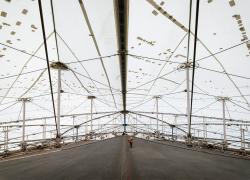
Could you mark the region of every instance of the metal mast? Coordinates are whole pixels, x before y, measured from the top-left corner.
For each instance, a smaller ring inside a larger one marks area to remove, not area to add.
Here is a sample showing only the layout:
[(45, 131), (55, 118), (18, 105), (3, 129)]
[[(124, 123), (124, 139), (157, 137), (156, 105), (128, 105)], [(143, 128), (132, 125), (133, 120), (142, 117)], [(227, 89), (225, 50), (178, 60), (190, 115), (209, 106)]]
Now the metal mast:
[(19, 98), (18, 101), (22, 102), (23, 113), (22, 128), (22, 137), (21, 148), (22, 150), (26, 150), (25, 134), (25, 129), (26, 125), (25, 127), (26, 115), (26, 102), (30, 102), (32, 100), (29, 98)]
[(218, 97), (218, 101), (221, 101), (222, 103), (222, 108), (223, 122), (223, 146), (226, 147), (227, 147), (227, 139), (226, 124), (225, 109), (225, 102), (231, 99), (228, 98), (230, 97)]
[(60, 132), (60, 127), (61, 121), (60, 123), (61, 111), (61, 93), (63, 93), (63, 91), (61, 85), (61, 71), (64, 70), (68, 70), (68, 66), (65, 64), (61, 62), (57, 61), (58, 62), (54, 62), (50, 64), (50, 67), (53, 69), (57, 70), (58, 75), (57, 88), (57, 114), (56, 118), (57, 116), (57, 121), (56, 121), (58, 129), (58, 135), (60, 138), (61, 133)]
[(124, 133), (126, 133), (126, 116), (127, 112), (126, 105), (127, 82), (127, 56), (128, 36), (128, 29), (129, 9), (129, 0), (114, 0), (114, 5), (116, 28), (117, 36), (118, 48), (120, 65), (121, 79), (122, 94), (123, 104), (123, 108), (122, 112), (124, 116), (124, 120), (123, 124), (124, 128)]
[(93, 131), (93, 121), (92, 123), (93, 115), (93, 100), (97, 97), (93, 96), (89, 96), (86, 98), (90, 99), (91, 103), (90, 112), (91, 113), (90, 116), (91, 120), (90, 118), (90, 133), (94, 132)]

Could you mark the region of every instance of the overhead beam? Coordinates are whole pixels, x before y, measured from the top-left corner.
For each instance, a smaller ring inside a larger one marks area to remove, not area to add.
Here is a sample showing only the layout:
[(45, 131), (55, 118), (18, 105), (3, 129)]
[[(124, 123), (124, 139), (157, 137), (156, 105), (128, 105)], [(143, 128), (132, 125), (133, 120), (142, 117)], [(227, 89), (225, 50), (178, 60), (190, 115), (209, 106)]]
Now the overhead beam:
[[(217, 120), (223, 120), (223, 118), (210, 116), (193, 115), (192, 115), (192, 117), (203, 118)], [(177, 116), (182, 117), (186, 117), (187, 115), (188, 114), (184, 114), (170, 113), (158, 112), (158, 114), (164, 115)], [(249, 123), (249, 121), (245, 120), (235, 119), (231, 119), (225, 118), (226, 121), (231, 121), (245, 123)], [(130, 112), (133, 113), (152, 114), (156, 114), (156, 112), (140, 111), (129, 111), (130, 114)]]
[[(86, 113), (70, 114), (62, 115), (59, 117), (63, 118), (77, 116), (84, 116), (91, 115), (91, 114), (91, 112), (87, 113)], [(26, 122), (29, 121), (41, 120), (46, 119), (50, 119), (55, 117), (53, 116), (48, 116), (44, 117), (30, 118), (25, 120)], [(12, 120), (10, 121), (0, 122), (0, 125), (7, 124), (19, 123), (23, 121), (21, 120)], [(101, 114), (106, 114), (118, 112), (120, 111), (107, 111), (105, 112), (93, 112), (92, 114), (96, 114), (94, 115)]]
[(126, 132), (126, 116), (127, 112), (126, 105), (127, 82), (127, 57), (128, 37), (128, 31), (129, 11), (129, 0), (114, 0), (114, 10), (116, 26), (116, 30), (118, 46), (119, 60), (120, 64), (121, 84), (122, 92), (123, 106), (124, 122), (124, 132)]

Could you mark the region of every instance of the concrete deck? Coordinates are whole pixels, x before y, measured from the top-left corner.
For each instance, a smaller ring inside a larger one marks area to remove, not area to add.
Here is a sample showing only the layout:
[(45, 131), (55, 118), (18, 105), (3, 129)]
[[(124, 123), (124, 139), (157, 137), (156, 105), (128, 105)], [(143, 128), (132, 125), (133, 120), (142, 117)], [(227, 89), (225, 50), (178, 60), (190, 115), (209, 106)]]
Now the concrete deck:
[(168, 179), (173, 180), (178, 179), (189, 180), (201, 180), (205, 179), (228, 180), (232, 179), (237, 180), (250, 180), (250, 160), (239, 159), (189, 150), (178, 147), (174, 147), (157, 143), (153, 143), (145, 140), (137, 139), (134, 140), (134, 147), (130, 149), (127, 142), (127, 136), (110, 139), (100, 142), (74, 147), (57, 152), (11, 160), (0, 162), (0, 180), (19, 179), (27, 180), (34, 179), (38, 180), (41, 179), (78, 179), (95, 180), (99, 179), (116, 180), (123, 179), (140, 180), (147, 180)]

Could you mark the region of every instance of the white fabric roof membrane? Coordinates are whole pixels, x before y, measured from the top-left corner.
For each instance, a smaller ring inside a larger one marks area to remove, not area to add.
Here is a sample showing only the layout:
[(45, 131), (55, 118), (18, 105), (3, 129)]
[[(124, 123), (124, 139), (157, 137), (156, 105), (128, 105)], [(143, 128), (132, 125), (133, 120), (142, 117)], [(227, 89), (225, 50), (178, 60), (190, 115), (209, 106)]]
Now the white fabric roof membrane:
[[(113, 0), (84, 0), (83, 2), (94, 34), (91, 34), (82, 12), (78, 1), (53, 0), (57, 40), (58, 44), (59, 59), (57, 53), (51, 6), (49, 0), (42, 1), (49, 58), (50, 63), (59, 61), (65, 63), (70, 69), (62, 72), (61, 114), (66, 115), (86, 113), (90, 112), (90, 101), (87, 97), (91, 95), (96, 96), (94, 103), (94, 112), (117, 112), (122, 110), (121, 80)], [(156, 101), (155, 96), (160, 96), (159, 103), (159, 112), (181, 115), (186, 114), (187, 103), (186, 86), (186, 70), (178, 68), (188, 60), (193, 62), (193, 52), (195, 21), (195, 2), (193, 0), (189, 58), (187, 58), (189, 14), (189, 0), (129, 0), (129, 16), (127, 68), (127, 109), (132, 111), (149, 112), (156, 112)], [(244, 123), (246, 141), (250, 134), (246, 129), (250, 123), (250, 70), (250, 42), (248, 38), (250, 30), (249, 1), (242, 1), (229, 0), (213, 1), (201, 0), (199, 13), (198, 38), (196, 52), (196, 64), (194, 84), (193, 109), (193, 115), (222, 118), (222, 102), (218, 101), (218, 97), (228, 97), (226, 104), (226, 118), (241, 121), (229, 121), (226, 123)], [(32, 100), (26, 104), (26, 119), (49, 117), (53, 115), (53, 111), (43, 38), (38, 3), (34, 0), (13, 0), (9, 1), (3, 0), (0, 3), (0, 99), (0, 124), (5, 125), (13, 121), (22, 120), (22, 103), (16, 100), (20, 98), (28, 97)], [(57, 70), (51, 68), (55, 105), (57, 105)], [(111, 115), (94, 122), (95, 125), (108, 123), (116, 116), (120, 118), (113, 122), (122, 124), (123, 122), (119, 115)], [(240, 131), (239, 126), (232, 125), (227, 127), (229, 137), (233, 136), (240, 137)], [(133, 121), (134, 115), (128, 115), (128, 123), (150, 123), (150, 119), (140, 116), (137, 122)], [(208, 131), (223, 133), (223, 125), (211, 125), (207, 127)], [(203, 126), (195, 124), (204, 122), (202, 118), (192, 117), (193, 128), (202, 130)], [(21, 136), (21, 128), (14, 129), (9, 133), (13, 137)], [(82, 123), (89, 119), (89, 116), (76, 116), (77, 123)], [(27, 134), (43, 130), (39, 127), (28, 127)], [(163, 120), (170, 123), (174, 123), (174, 116), (164, 115)], [(61, 124), (72, 124), (72, 116), (63, 118)], [(177, 123), (183, 124), (187, 123), (187, 118), (183, 116), (178, 116)], [(222, 119), (207, 119), (205, 123), (223, 123)], [(92, 38), (94, 35), (102, 58), (100, 58)], [(41, 124), (44, 120), (28, 121), (28, 124)], [(192, 83), (192, 69), (190, 69), (190, 88)], [(223, 138), (212, 133), (208, 137)], [(55, 124), (53, 118), (46, 123)], [(187, 124), (181, 127), (187, 131)], [(149, 128), (145, 126), (139, 127), (145, 130)], [(151, 114), (152, 118), (158, 116)], [(156, 128), (153, 124), (152, 129)]]

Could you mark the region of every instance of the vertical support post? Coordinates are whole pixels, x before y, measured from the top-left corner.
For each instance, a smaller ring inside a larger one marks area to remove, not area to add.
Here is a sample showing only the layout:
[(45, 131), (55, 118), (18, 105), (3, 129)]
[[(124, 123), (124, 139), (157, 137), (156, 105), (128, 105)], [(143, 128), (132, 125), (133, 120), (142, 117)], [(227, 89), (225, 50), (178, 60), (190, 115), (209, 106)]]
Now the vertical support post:
[(162, 133), (164, 136), (164, 125), (166, 124), (163, 123), (164, 117), (163, 113), (162, 115), (162, 119), (161, 117), (162, 121)]
[(118, 44), (119, 62), (120, 66), (121, 82), (121, 87), (123, 106), (123, 113), (124, 118), (123, 125), (124, 131), (123, 129), (123, 134), (126, 134), (126, 128), (127, 124), (126, 122), (126, 118), (127, 108), (126, 110), (127, 105), (126, 101), (127, 87), (127, 58), (128, 38), (128, 33), (129, 5), (129, 1), (127, 0), (113, 0), (114, 6), (116, 30)]
[(244, 150), (245, 150), (245, 131), (244, 133), (245, 129), (241, 127), (243, 126), (241, 125), (240, 125), (241, 139), (241, 149)]
[(223, 124), (223, 148), (227, 147), (227, 134), (226, 119), (226, 113), (225, 111), (226, 101), (230, 100), (229, 97), (218, 97), (218, 100), (221, 101), (222, 101), (222, 108)]
[(226, 125), (225, 108), (226, 104), (225, 104), (227, 100), (230, 100), (229, 97), (218, 97), (218, 101), (222, 101), (222, 108), (223, 122), (223, 138), (222, 136), (223, 140), (223, 148), (226, 147), (227, 147), (227, 138)]
[(137, 125), (138, 121), (138, 117), (136, 113), (136, 130), (138, 130), (138, 123)]
[(126, 113), (124, 111), (124, 133), (126, 133), (126, 122), (127, 124), (126, 119)]
[(77, 126), (76, 129), (76, 141), (78, 141), (78, 136), (79, 126)]
[(8, 126), (4, 126), (6, 127), (3, 127), (4, 137), (4, 149), (5, 151), (8, 150)]
[(174, 141), (173, 132), (173, 126), (171, 126), (172, 132), (172, 141)]
[(7, 151), (8, 149), (8, 145), (9, 137), (8, 139), (9, 132), (9, 128), (10, 127), (6, 126), (6, 138), (5, 147)]
[(154, 96), (154, 97), (156, 101), (156, 119), (157, 117), (156, 126), (156, 130), (158, 134), (159, 132), (159, 113), (158, 115), (159, 111), (159, 100), (160, 96), (158, 95), (159, 96)]
[(8, 126), (4, 126), (6, 127), (3, 127), (4, 137), (4, 150), (7, 150), (8, 148), (8, 140), (7, 136), (8, 138), (7, 132), (8, 134)]
[(206, 141), (207, 135), (207, 130), (205, 117), (203, 117), (203, 137), (204, 141)]
[(73, 128), (74, 126), (72, 133), (73, 133), (72, 136), (74, 141), (75, 137), (75, 116), (72, 116), (72, 119), (73, 123), (72, 121)]
[(25, 115), (26, 107), (26, 103), (25, 99), (22, 99), (23, 109), (23, 114), (22, 129), (22, 142), (24, 145), (25, 141), (25, 117), (26, 119)]
[(93, 123), (92, 121), (93, 117), (93, 113), (92, 115), (93, 111), (93, 99), (91, 99), (91, 127), (90, 128), (92, 133), (93, 129)]
[(190, 62), (186, 63), (186, 78), (187, 94), (187, 108), (186, 112), (187, 110), (188, 125), (188, 132), (187, 136), (190, 141), (191, 135), (191, 124), (190, 119), (191, 121), (190, 112), (190, 86), (189, 82), (190, 84), (189, 80), (190, 76), (189, 78), (189, 70), (190, 66), (189, 63)]
[(88, 100), (89, 98), (91, 102), (89, 103), (91, 103), (90, 106), (91, 106), (90, 109), (91, 113), (90, 111), (91, 114), (90, 115), (91, 120), (90, 118), (90, 131), (92, 134), (93, 128), (93, 121), (92, 123), (93, 115), (93, 99), (97, 98), (94, 96), (88, 96)]
[(157, 132), (159, 132), (159, 121), (158, 117), (159, 119), (158, 110), (158, 97), (156, 97), (156, 109), (157, 117), (156, 115), (157, 121)]
[(226, 137), (226, 126), (225, 113), (225, 100), (223, 97), (222, 102), (223, 116), (223, 133), (224, 139), (223, 137), (224, 140), (225, 145), (227, 140)]
[(240, 130), (241, 142), (241, 150), (243, 147), (243, 138), (242, 129), (242, 125), (240, 125)]
[(58, 82), (57, 97), (57, 120), (58, 134), (60, 138), (60, 111), (61, 107), (60, 109), (61, 99), (61, 69), (60, 67), (56, 70), (58, 70)]
[[(177, 115), (176, 117), (175, 115), (174, 120), (175, 127), (177, 127)], [(177, 140), (177, 128), (175, 128), (175, 132), (176, 138)]]
[(243, 127), (242, 132), (242, 139), (243, 145), (243, 149), (245, 149), (245, 129)]
[(5, 127), (2, 127), (2, 131), (4, 135), (4, 141), (3, 139), (4, 144), (3, 148), (5, 151), (5, 148), (6, 144), (5, 146), (6, 138)]
[(57, 129), (56, 142), (57, 146), (60, 146), (61, 137), (61, 129), (60, 125), (61, 123), (60, 119), (61, 115), (61, 93), (63, 93), (61, 82), (61, 72), (64, 70), (68, 70), (68, 66), (67, 65), (63, 63), (58, 60), (57, 62), (54, 62), (50, 64), (50, 67), (56, 70), (57, 70), (58, 79), (57, 84), (57, 107), (56, 124)]
[(46, 118), (44, 119), (43, 130), (43, 139), (46, 139)]
[(186, 72), (186, 90), (187, 102), (186, 106), (187, 122), (188, 125), (187, 130), (188, 128), (187, 133), (187, 141), (186, 139), (187, 146), (192, 146), (192, 142), (191, 125), (191, 110), (190, 106), (191, 108), (190, 91), (190, 80), (189, 69), (192, 68), (193, 68), (194, 71), (194, 68), (192, 62), (188, 62), (188, 61), (186, 62), (181, 64), (176, 68), (180, 70), (185, 70)]
[(100, 131), (101, 135), (101, 141), (103, 138), (103, 125), (102, 123), (100, 129), (101, 133)]
[[(116, 119), (114, 115), (113, 114), (112, 120), (113, 118), (113, 125), (116, 124)], [(102, 122), (100, 125), (100, 131), (102, 131)]]
[[(22, 106), (23, 110), (22, 115), (23, 113), (22, 124), (22, 137), (21, 144), (21, 148), (24, 152), (26, 149), (26, 142), (25, 142), (26, 140), (25, 135), (26, 137), (25, 132), (26, 124), (25, 126), (26, 116), (26, 102), (28, 102), (32, 100), (29, 98), (19, 98), (18, 101), (22, 102)], [(27, 135), (27, 139), (28, 141), (28, 137)]]

